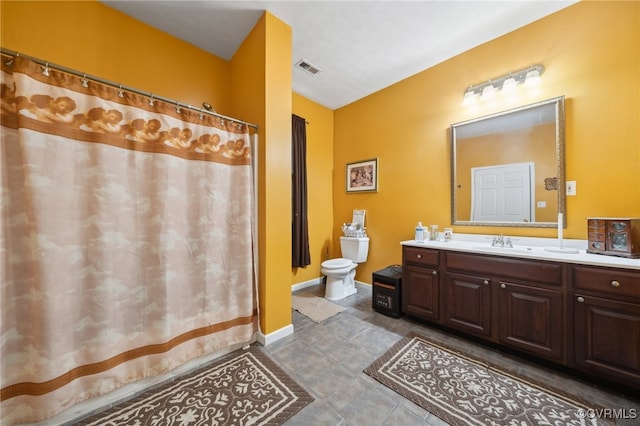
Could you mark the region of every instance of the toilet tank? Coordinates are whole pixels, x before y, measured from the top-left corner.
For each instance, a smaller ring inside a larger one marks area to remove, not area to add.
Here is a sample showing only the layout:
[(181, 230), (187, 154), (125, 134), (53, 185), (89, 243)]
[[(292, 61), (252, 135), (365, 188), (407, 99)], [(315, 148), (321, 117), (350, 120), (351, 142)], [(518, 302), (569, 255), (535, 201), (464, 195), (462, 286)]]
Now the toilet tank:
[(369, 237), (350, 237), (342, 236), (340, 239), (341, 253), (342, 257), (352, 260), (356, 263), (366, 262), (368, 254), (369, 244)]

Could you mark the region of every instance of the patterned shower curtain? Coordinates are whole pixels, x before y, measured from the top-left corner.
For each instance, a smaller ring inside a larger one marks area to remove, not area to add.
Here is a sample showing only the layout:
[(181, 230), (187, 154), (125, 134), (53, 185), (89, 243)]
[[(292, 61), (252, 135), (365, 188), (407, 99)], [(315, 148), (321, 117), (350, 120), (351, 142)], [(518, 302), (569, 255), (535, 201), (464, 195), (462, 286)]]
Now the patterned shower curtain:
[(258, 320), (254, 278), (251, 143), (248, 126), (59, 71), (18, 55), (9, 66), (2, 60), (2, 102), (0, 154), (0, 211), (1, 341), (0, 424), (37, 421), (56, 414), (77, 402), (94, 397), (144, 377), (165, 373), (194, 357), (255, 340)]

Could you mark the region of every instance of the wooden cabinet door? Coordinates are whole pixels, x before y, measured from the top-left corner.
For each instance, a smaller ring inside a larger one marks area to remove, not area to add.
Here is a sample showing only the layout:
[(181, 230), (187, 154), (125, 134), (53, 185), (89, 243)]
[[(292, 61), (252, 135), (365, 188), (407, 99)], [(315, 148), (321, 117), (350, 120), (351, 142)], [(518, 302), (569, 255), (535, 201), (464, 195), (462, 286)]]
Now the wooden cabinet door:
[(563, 345), (562, 298), (561, 291), (502, 281), (498, 284), (499, 304), (499, 339), (502, 344), (508, 345), (551, 360), (564, 361)]
[(576, 294), (573, 301), (575, 317), (574, 328), (574, 343), (575, 363), (578, 368), (595, 373), (604, 377), (615, 379), (621, 379), (635, 388), (640, 388), (640, 305), (607, 299)]
[(490, 278), (480, 277), (454, 273), (445, 273), (443, 282), (444, 290), (444, 323), (449, 326), (466, 332), (486, 337), (491, 337), (491, 293)]
[(403, 270), (402, 295), (402, 305), (404, 313), (418, 317), (422, 319), (437, 321), (439, 320), (439, 277), (437, 269), (434, 268), (405, 265)]

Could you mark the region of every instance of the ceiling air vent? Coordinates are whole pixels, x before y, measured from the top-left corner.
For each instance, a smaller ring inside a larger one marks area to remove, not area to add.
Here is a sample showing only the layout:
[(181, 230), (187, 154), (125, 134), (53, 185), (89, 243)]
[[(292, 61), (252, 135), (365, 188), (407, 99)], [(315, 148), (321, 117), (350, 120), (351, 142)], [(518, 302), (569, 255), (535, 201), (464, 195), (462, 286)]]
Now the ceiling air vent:
[(317, 74), (320, 70), (318, 68), (311, 64), (307, 61), (303, 59), (302, 59), (296, 63), (296, 66), (301, 69), (312, 75), (313, 75)]

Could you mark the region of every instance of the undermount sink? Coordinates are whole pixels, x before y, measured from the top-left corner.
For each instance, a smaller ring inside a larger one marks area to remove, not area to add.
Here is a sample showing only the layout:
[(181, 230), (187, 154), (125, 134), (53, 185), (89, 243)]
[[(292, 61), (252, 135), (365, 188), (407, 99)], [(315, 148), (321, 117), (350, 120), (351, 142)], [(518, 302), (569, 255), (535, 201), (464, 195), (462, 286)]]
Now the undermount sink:
[(492, 251), (504, 253), (532, 253), (533, 249), (529, 247), (523, 247), (517, 246), (513, 247), (493, 246), (488, 244), (486, 245), (472, 247), (475, 248), (473, 249)]

